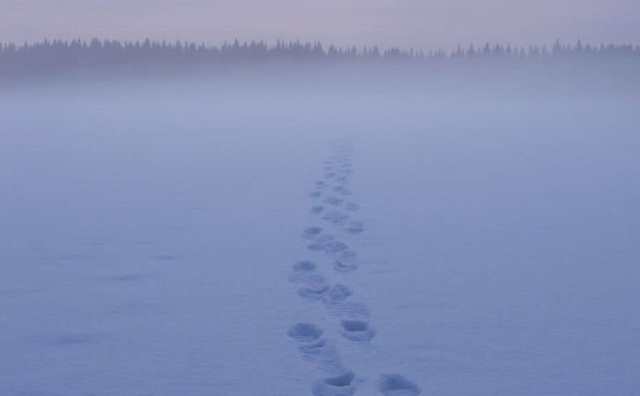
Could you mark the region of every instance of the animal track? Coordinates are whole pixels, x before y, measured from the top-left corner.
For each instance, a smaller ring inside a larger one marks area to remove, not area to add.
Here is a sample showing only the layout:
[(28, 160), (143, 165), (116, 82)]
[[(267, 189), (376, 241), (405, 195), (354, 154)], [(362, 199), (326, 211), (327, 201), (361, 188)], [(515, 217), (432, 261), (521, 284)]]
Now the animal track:
[(315, 383), (312, 390), (313, 396), (353, 396), (356, 390), (355, 381), (355, 376), (352, 371), (348, 371), (337, 376), (326, 378)]
[(359, 320), (343, 320), (341, 323), (342, 328), (341, 333), (344, 337), (352, 341), (361, 342), (367, 342), (371, 340), (375, 335), (375, 331), (369, 324), (367, 321)]
[(418, 396), (421, 392), (421, 388), (401, 375), (397, 374), (385, 374), (380, 377), (378, 384), (378, 390), (385, 396)]

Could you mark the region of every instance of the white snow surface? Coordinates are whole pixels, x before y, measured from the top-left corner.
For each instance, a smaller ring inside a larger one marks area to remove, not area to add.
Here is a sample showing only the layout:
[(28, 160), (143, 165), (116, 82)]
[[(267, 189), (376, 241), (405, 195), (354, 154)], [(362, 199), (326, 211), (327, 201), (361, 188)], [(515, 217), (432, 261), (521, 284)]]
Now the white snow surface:
[[(0, 95), (0, 396), (274, 396), (315, 395), (552, 396), (637, 395), (640, 388), (640, 291), (640, 142), (637, 97), (607, 93), (586, 95), (446, 92), (401, 89), (308, 91), (306, 86), (284, 90), (177, 84), (53, 86)], [(336, 272), (335, 261), (344, 259), (339, 243), (322, 245), (326, 252), (307, 248), (316, 237), (308, 227), (317, 227), (357, 255), (352, 268)], [(349, 168), (342, 196), (325, 166)], [(304, 259), (317, 264), (312, 274), (295, 274), (294, 265)], [(331, 298), (344, 298), (353, 304), (332, 304), (324, 287), (343, 285)], [(345, 224), (336, 224), (324, 215), (331, 210), (346, 216)], [(369, 327), (366, 331), (344, 322), (356, 318)], [(294, 328), (296, 324), (311, 324), (314, 328)]]

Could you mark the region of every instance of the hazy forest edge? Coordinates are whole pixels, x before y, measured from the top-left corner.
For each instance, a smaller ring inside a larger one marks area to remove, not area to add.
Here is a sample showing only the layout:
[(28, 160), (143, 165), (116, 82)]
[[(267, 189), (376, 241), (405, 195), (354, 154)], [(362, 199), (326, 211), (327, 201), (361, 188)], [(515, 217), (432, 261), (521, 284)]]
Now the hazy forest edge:
[(280, 41), (270, 45), (262, 41), (240, 42), (236, 41), (218, 46), (177, 41), (173, 42), (145, 40), (139, 41), (122, 41), (93, 39), (89, 41), (77, 40), (46, 40), (25, 44), (0, 43), (0, 80), (15, 80), (36, 77), (51, 77), (90, 73), (105, 73), (130, 74), (178, 72), (195, 69), (206, 72), (269, 65), (359, 65), (406, 65), (418, 70), (428, 71), (430, 67), (445, 67), (450, 69), (469, 66), (473, 67), (510, 69), (530, 66), (550, 68), (578, 65), (606, 73), (624, 74), (631, 77), (640, 65), (640, 45), (624, 44), (587, 44), (580, 42), (567, 44), (557, 41), (550, 45), (536, 45), (518, 47), (507, 44), (493, 44), (461, 46), (453, 50), (424, 50), (370, 47), (340, 47), (313, 42), (288, 42)]

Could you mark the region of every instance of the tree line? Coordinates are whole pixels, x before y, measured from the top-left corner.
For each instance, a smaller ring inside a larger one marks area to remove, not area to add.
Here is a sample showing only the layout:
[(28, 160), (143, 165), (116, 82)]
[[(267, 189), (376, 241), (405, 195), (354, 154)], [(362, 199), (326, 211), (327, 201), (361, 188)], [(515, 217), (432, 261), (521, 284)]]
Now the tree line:
[(465, 47), (460, 46), (453, 51), (435, 50), (430, 51), (394, 48), (382, 49), (376, 46), (354, 47), (323, 46), (320, 42), (306, 43), (298, 41), (287, 42), (279, 41), (272, 46), (262, 41), (241, 42), (237, 40), (218, 46), (179, 41), (173, 42), (145, 40), (141, 41), (93, 40), (46, 40), (18, 45), (14, 43), (0, 43), (0, 73), (4, 74), (38, 72), (45, 73), (114, 66), (136, 66), (154, 67), (186, 65), (223, 65), (272, 61), (349, 61), (360, 62), (365, 61), (438, 62), (450, 60), (503, 60), (520, 61), (558, 59), (587, 59), (607, 61), (616, 60), (640, 60), (640, 46), (607, 44), (595, 45), (582, 43), (564, 44), (558, 41), (551, 45), (521, 47), (499, 44), (488, 44), (478, 47), (472, 45)]

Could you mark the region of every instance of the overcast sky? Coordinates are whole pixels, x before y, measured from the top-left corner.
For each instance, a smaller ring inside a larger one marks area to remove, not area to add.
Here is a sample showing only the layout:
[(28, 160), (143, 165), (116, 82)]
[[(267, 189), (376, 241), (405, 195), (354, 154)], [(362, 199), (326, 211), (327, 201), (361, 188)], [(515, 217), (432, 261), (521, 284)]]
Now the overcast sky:
[(640, 44), (640, 0), (172, 0), (0, 0), (0, 41), (32, 41), (44, 38), (101, 38), (138, 39), (148, 37), (157, 39), (202, 41), (214, 44), (233, 39), (273, 41), (279, 39), (319, 40), (344, 45), (378, 44), (422, 48), (450, 48), (460, 44), (494, 42), (519, 44), (530, 43), (539, 44), (552, 42), (557, 38), (569, 43), (579, 39), (588, 42), (607, 42)]

